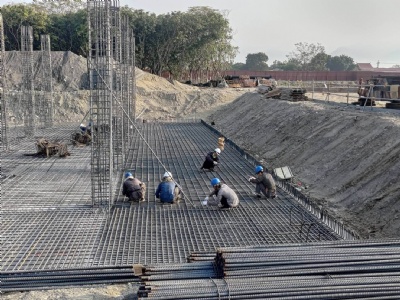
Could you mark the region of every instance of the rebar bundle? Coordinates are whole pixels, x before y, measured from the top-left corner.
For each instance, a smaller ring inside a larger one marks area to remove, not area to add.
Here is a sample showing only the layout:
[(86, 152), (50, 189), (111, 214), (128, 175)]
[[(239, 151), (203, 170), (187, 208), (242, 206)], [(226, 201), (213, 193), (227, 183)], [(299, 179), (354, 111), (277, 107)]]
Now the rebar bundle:
[[(138, 296), (153, 299), (336, 299), (395, 299), (400, 296), (400, 242), (396, 240), (376, 240), (374, 241), (351, 241), (327, 242), (308, 244), (296, 244), (250, 247), (219, 248), (214, 256), (214, 265), (210, 259), (210, 253), (202, 252), (194, 253), (190, 255), (189, 261), (196, 261), (203, 256), (203, 261), (172, 267), (169, 273), (163, 268), (143, 266), (142, 285), (138, 292)], [(180, 280), (174, 275), (186, 272), (186, 278)], [(209, 264), (213, 264), (214, 272), (209, 272), (212, 268)], [(203, 279), (198, 275), (204, 273)], [(190, 267), (194, 269), (190, 274)]]
[(69, 269), (61, 269), (37, 271), (15, 272), (0, 272), (0, 291), (3, 293), (17, 291), (27, 291), (39, 289), (42, 290), (49, 289), (62, 288), (74, 286), (101, 284), (108, 284), (132, 282), (139, 282), (139, 278), (134, 273), (133, 266), (107, 266), (103, 267), (92, 267)]

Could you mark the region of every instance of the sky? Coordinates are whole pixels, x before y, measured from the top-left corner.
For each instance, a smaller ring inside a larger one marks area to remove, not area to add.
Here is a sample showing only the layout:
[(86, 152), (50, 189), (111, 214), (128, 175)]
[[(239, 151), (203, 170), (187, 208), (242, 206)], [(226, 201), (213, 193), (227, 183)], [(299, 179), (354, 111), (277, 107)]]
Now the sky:
[[(185, 11), (194, 6), (207, 6), (226, 13), (233, 31), (233, 45), (239, 47), (239, 53), (234, 61), (245, 63), (247, 54), (262, 52), (268, 55), (270, 65), (275, 60), (283, 61), (290, 52), (295, 51), (295, 44), (300, 42), (312, 44), (320, 44), (325, 47), (325, 53), (332, 55), (347, 55), (351, 57), (358, 63), (370, 63), (376, 68), (379, 60), (379, 67), (390, 67), (394, 65), (400, 65), (400, 36), (398, 32), (400, 27), (400, 0), (253, 0), (120, 0), (120, 6), (126, 6), (158, 14), (164, 14), (174, 11)], [(0, 5), (24, 2), (29, 3), (33, 2), (26, 0), (0, 0)], [(42, 0), (46, 1), (58, 1), (56, 0)]]

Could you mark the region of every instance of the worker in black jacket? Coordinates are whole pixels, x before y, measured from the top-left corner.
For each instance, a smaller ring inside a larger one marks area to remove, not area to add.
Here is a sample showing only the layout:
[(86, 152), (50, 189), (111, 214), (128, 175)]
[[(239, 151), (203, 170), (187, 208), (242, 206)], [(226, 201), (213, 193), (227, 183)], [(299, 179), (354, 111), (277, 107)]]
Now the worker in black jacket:
[(201, 168), (201, 170), (206, 170), (213, 171), (215, 166), (218, 165), (219, 161), (219, 156), (221, 152), (222, 151), (218, 148), (217, 148), (212, 152), (210, 152), (206, 155), (205, 160)]

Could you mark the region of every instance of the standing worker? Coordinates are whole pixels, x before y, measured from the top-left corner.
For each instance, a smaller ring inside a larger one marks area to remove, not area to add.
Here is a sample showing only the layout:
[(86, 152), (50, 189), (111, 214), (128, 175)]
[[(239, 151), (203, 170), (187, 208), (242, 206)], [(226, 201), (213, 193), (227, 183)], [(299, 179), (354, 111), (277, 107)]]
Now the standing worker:
[(274, 180), (271, 174), (266, 172), (264, 174), (264, 170), (263, 167), (259, 165), (255, 169), (255, 173), (258, 177), (251, 177), (247, 180), (252, 183), (256, 183), (256, 194), (257, 198), (261, 198), (262, 197), (260, 193), (264, 194), (267, 198), (272, 198), (273, 200), (276, 196), (276, 185)]
[(122, 194), (130, 199), (129, 200), (129, 201), (136, 202), (144, 202), (145, 200), (146, 185), (138, 179), (133, 177), (132, 173), (126, 171), (125, 176), (125, 180), (123, 184), (123, 189)]
[(222, 151), (224, 150), (225, 142), (225, 137), (221, 136), (218, 138), (218, 148)]
[(215, 189), (209, 195), (209, 196), (204, 199), (203, 204), (203, 205), (207, 205), (210, 201), (210, 199), (215, 199), (214, 196), (216, 196), (216, 201), (211, 201), (210, 205), (216, 205), (221, 204), (221, 208), (233, 208), (238, 206), (239, 204), (239, 200), (237, 195), (229, 186), (225, 184), (221, 184), (220, 180), (217, 178), (213, 178), (211, 181), (211, 186)]
[(218, 148), (217, 148), (212, 152), (210, 152), (206, 155), (205, 160), (201, 168), (201, 170), (205, 169), (206, 170), (213, 171), (215, 166), (218, 165), (219, 161), (219, 155), (221, 152), (222, 151)]
[(162, 181), (158, 186), (155, 194), (156, 198), (160, 199), (162, 203), (168, 203), (173, 204), (179, 202), (181, 198), (181, 189), (179, 185), (175, 183), (170, 172), (166, 171), (163, 176)]

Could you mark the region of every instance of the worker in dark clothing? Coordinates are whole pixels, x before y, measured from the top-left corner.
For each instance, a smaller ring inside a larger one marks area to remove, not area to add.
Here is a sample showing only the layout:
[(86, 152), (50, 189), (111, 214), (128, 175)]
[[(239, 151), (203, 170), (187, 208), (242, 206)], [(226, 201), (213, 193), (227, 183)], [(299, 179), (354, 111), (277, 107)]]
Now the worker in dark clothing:
[(261, 198), (262, 197), (260, 193), (264, 194), (267, 198), (272, 198), (273, 200), (276, 196), (276, 185), (274, 180), (271, 174), (266, 172), (264, 172), (264, 168), (261, 166), (256, 166), (255, 171), (255, 175), (256, 173), (257, 177), (251, 177), (249, 178), (249, 182), (257, 184), (256, 185), (256, 194), (257, 198)]
[(213, 178), (211, 181), (211, 185), (214, 190), (210, 193), (208, 197), (206, 197), (202, 203), (204, 205), (218, 205), (222, 208), (233, 208), (239, 206), (239, 199), (237, 195), (229, 186), (225, 184), (221, 184), (219, 178)]
[(206, 170), (213, 171), (215, 166), (217, 166), (219, 162), (219, 156), (221, 152), (222, 151), (218, 148), (217, 148), (212, 152), (210, 152), (206, 155), (205, 160), (201, 168), (201, 170)]
[(133, 177), (133, 176), (130, 172), (126, 172), (128, 173), (125, 173), (125, 180), (123, 184), (123, 189), (122, 194), (130, 199), (129, 200), (129, 201), (136, 202), (144, 202), (145, 200), (146, 185), (138, 179)]
[(156, 198), (160, 199), (162, 203), (170, 203), (168, 204), (178, 203), (181, 199), (181, 187), (173, 180), (172, 175), (170, 172), (165, 172), (163, 176), (162, 181), (158, 186), (155, 194)]

